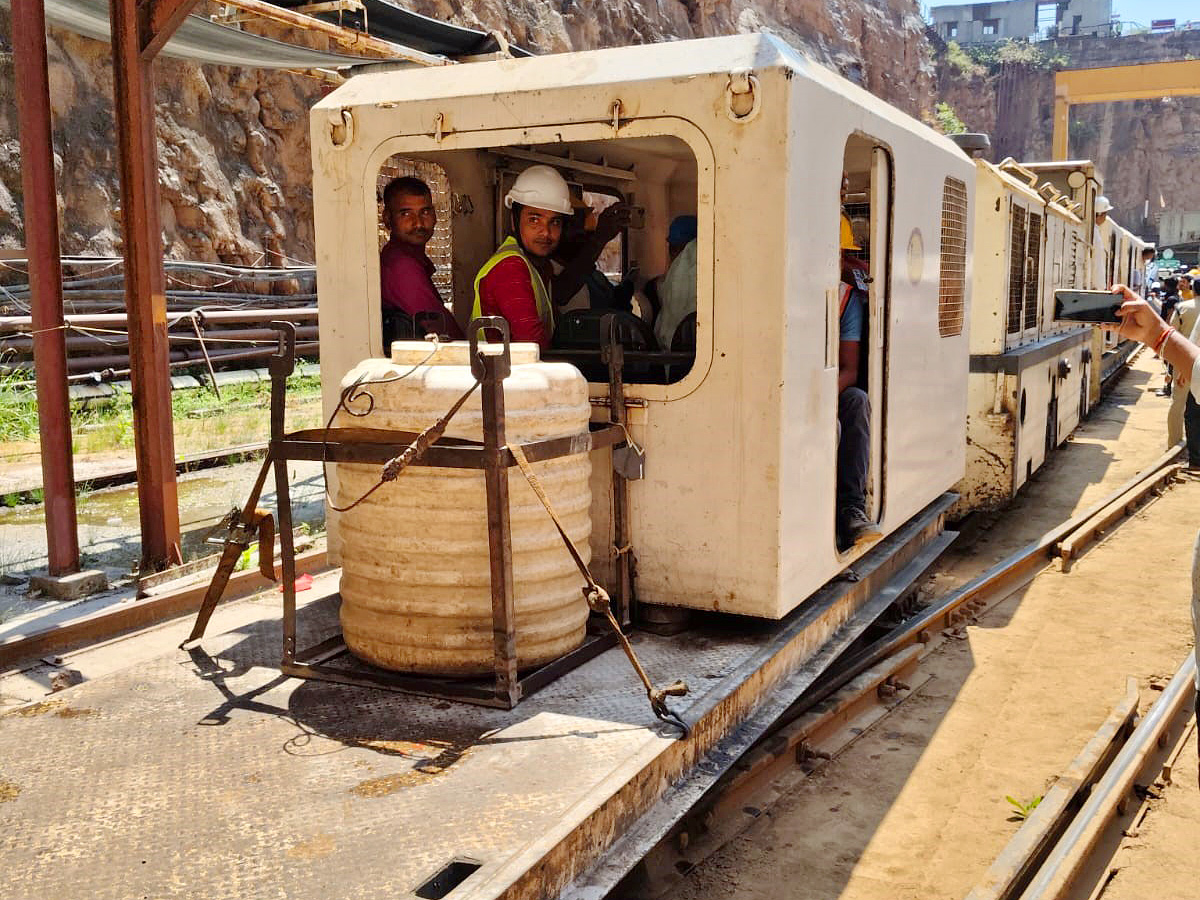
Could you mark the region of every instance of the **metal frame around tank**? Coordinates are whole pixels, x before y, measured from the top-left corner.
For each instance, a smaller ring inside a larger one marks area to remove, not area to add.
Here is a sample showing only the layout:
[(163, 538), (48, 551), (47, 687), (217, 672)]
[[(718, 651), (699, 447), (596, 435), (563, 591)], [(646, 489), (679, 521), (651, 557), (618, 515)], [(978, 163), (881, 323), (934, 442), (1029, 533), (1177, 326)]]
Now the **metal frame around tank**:
[[(490, 682), (397, 673), (372, 666), (350, 656), (341, 633), (297, 651), (297, 617), (292, 516), (287, 463), (294, 460), (383, 464), (403, 453), (417, 434), (366, 428), (320, 428), (284, 433), (286, 380), (295, 367), (295, 330), (291, 323), (272, 323), (280, 332), (280, 350), (268, 360), (272, 380), (269, 460), (274, 469), (278, 507), (283, 607), (283, 651), (280, 671), (293, 676), (393, 690), (508, 709), (562, 675), (617, 644), (616, 636), (593, 613), (584, 643), (575, 650), (523, 675), (518, 672), (509, 499), (509, 469), (518, 464), (506, 444), (503, 382), (511, 370), (508, 324), (502, 319), (474, 321), (470, 326), (472, 371), (480, 381), (484, 442), (440, 438), (411, 464), (416, 466), (483, 470), (487, 508), (494, 646), (494, 680)], [(611, 425), (592, 424), (587, 432), (519, 445), (531, 463), (622, 445), (627, 441), (620, 347), (609, 348)], [(613, 549), (617, 560), (617, 589), (613, 600), (615, 615), (624, 628), (631, 622), (633, 567), (630, 548), (627, 480), (612, 470), (614, 501)], [(475, 341), (481, 326), (500, 330), (504, 337), (498, 353), (483, 352)], [(348, 665), (330, 665), (331, 660), (345, 655)]]

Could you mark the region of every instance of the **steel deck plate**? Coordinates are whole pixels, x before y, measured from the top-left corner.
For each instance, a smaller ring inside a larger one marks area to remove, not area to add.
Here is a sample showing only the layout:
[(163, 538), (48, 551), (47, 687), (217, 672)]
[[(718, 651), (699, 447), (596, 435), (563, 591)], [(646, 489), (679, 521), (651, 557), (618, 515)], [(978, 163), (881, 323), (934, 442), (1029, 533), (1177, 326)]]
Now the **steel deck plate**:
[[(299, 681), (278, 674), (280, 628), (274, 621), (204, 640), (204, 651), (176, 651), (144, 665), (85, 683), (0, 719), (0, 895), (11, 900), (55, 898), (365, 898), (406, 896), (453, 859), (473, 860), (481, 865), (450, 898), (551, 897), (587, 866), (775, 687), (833, 639), (850, 640), (845, 624), (881, 579), (904, 563), (895, 537), (856, 565), (864, 581), (830, 586), (783, 623), (711, 616), (688, 633), (669, 638), (637, 634), (635, 647), (652, 678), (661, 684), (682, 676), (693, 690), (675, 705), (695, 727), (686, 742), (654, 718), (624, 655), (613, 648), (507, 711), (317, 681)], [(336, 629), (336, 609), (329, 599), (309, 603), (301, 617), (300, 644), (313, 643)], [(918, 528), (926, 540), (938, 530), (932, 519)]]

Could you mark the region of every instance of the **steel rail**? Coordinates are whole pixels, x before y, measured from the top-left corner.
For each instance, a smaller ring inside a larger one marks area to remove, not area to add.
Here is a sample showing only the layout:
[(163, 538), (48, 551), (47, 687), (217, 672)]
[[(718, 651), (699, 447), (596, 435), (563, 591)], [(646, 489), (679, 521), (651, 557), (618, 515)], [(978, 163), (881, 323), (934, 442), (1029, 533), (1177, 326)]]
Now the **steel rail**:
[[(222, 323), (266, 323), (281, 319), (315, 319), (319, 316), (317, 306), (301, 307), (274, 307), (262, 309), (203, 311), (205, 322)], [(127, 315), (123, 312), (117, 313), (77, 315), (64, 316), (66, 326), (95, 327), (127, 326)], [(32, 319), (28, 316), (0, 316), (0, 330), (12, 328), (32, 327)], [(168, 319), (185, 318), (192, 315), (192, 311), (168, 311)]]
[(1137, 678), (1127, 677), (1125, 696), (1114, 708), (1104, 723), (1070, 765), (1054, 782), (965, 900), (1013, 900), (1025, 889), (1043, 861), (1052, 850), (1096, 784), (1110, 767), (1136, 726), (1139, 695)]
[(1172, 725), (1181, 725), (1180, 714), (1195, 697), (1196, 662), (1193, 650), (1188, 655), (1156, 702), (1138, 725), (1105, 774), (1097, 783), (1082, 807), (1021, 896), (1021, 900), (1057, 900), (1074, 888), (1083, 870), (1111, 822), (1120, 815), (1137, 780), (1151, 764), (1154, 753), (1167, 745)]
[[(864, 703), (866, 695), (887, 688), (893, 693), (906, 687), (893, 673), (914, 667), (927, 653), (933, 629), (956, 624), (962, 606), (977, 611), (1012, 594), (1053, 562), (1060, 544), (1091, 524), (1113, 504), (1126, 509), (1176, 470), (1173, 464), (1183, 447), (1177, 446), (1154, 461), (1151, 465), (1090, 508), (1074, 516), (950, 594), (939, 603), (908, 620), (839, 665), (835, 664), (770, 725), (720, 781), (679, 817), (695, 820), (663, 837), (644, 857), (647, 867), (643, 873), (654, 881), (676, 881), (679, 873), (688, 871), (743, 829), (744, 823), (726, 827), (718, 826), (719, 813), (742, 808), (741, 800), (809, 753), (812, 735), (819, 731), (826, 707), (839, 711)], [(1115, 757), (1117, 739), (1130, 731), (1127, 727), (1115, 736), (1116, 726), (1108, 726), (1105, 735), (1112, 738), (1107, 751), (1101, 738), (1089, 751), (1088, 761), (1098, 756), (1088, 776), (1092, 782), (1099, 778), (1107, 760)], [(1060, 819), (1034, 842), (1045, 850), (1067, 825)], [(1122, 712), (1132, 717), (1136, 696), (1126, 699)], [(1024, 863), (1022, 885), (1028, 878), (1034, 863)], [(660, 856), (664, 851), (668, 858), (665, 867)], [(681, 857), (690, 843), (692, 851)], [(1075, 768), (1085, 768), (1086, 759)]]
[(1057, 557), (1059, 545), (1067, 541), (1111, 506), (1118, 505), (1124, 508), (1159, 486), (1164, 470), (1170, 469), (1182, 450), (1182, 445), (1177, 445), (1157, 459), (1147, 468), (1106, 497), (993, 566), (918, 615), (902, 623), (878, 641), (860, 651), (834, 670), (829, 677), (802, 697), (790, 715), (780, 720), (781, 726), (834, 693), (852, 679), (914, 642), (929, 643), (931, 629), (955, 626), (962, 607), (972, 606), (978, 609), (1005, 598), (1027, 583)]

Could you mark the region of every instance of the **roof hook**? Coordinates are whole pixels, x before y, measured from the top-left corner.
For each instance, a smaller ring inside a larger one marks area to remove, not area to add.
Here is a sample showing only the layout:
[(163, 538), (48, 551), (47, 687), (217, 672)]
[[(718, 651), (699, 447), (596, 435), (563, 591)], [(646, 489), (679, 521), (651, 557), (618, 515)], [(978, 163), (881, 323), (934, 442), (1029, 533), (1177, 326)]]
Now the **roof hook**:
[(757, 77), (748, 69), (731, 71), (726, 89), (726, 99), (727, 113), (733, 121), (748, 121), (756, 115), (761, 105), (761, 94)]
[(498, 30), (493, 30), (488, 33), (496, 43), (498, 48), (498, 53), (502, 56), (509, 58), (513, 58), (509, 42), (506, 36)]
[(337, 149), (343, 149), (347, 147), (353, 142), (354, 134), (354, 121), (351, 111), (345, 107), (339, 110), (331, 112), (330, 119), (330, 140), (333, 147)]

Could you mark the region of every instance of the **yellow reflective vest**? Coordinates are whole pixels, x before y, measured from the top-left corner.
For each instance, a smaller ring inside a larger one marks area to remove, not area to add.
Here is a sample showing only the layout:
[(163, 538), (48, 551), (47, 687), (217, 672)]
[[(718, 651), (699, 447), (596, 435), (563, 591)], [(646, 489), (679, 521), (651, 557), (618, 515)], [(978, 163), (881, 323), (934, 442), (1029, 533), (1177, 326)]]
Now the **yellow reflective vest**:
[(472, 309), (472, 320), (483, 315), (481, 308), (480, 283), (499, 262), (510, 257), (519, 257), (525, 264), (529, 272), (538, 314), (547, 335), (552, 337), (554, 328), (554, 312), (549, 291), (540, 274), (524, 253), (514, 237), (510, 235), (501, 244), (493, 255), (486, 261), (477, 274), (474, 281), (474, 301)]

